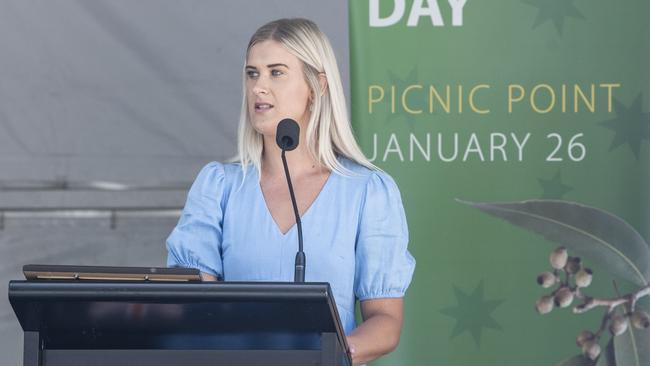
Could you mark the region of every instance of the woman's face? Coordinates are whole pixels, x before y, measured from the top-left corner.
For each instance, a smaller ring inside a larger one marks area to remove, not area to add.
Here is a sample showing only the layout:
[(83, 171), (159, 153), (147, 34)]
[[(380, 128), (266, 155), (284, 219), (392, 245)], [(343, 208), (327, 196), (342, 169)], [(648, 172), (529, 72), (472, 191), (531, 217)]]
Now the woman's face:
[(246, 91), (248, 110), (253, 127), (260, 133), (266, 136), (275, 136), (277, 124), (283, 119), (291, 118), (297, 121), (304, 130), (309, 119), (309, 107), (311, 90), (304, 77), (302, 62), (279, 43), (272, 40), (256, 43), (249, 51), (245, 72), (246, 76)]

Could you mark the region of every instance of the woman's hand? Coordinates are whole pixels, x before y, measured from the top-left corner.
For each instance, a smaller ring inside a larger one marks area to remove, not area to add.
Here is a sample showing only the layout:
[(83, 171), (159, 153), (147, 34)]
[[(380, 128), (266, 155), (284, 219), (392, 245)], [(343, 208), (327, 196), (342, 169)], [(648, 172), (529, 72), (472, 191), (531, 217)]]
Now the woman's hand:
[(213, 281), (218, 281), (217, 277), (214, 277), (216, 276), (204, 272), (200, 272), (200, 275), (202, 282)]
[(360, 365), (371, 361), (383, 355), (393, 351), (399, 343), (403, 318), (403, 298), (387, 298), (383, 299), (366, 300), (361, 302), (361, 311), (364, 322), (348, 336), (347, 340), (352, 358), (353, 365)]

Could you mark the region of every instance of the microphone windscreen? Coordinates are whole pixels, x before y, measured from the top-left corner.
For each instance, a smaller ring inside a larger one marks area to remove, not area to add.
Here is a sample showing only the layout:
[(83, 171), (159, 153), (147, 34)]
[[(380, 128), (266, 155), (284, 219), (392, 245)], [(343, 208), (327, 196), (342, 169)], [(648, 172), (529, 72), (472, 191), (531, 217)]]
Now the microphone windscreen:
[(294, 150), (298, 146), (299, 142), (299, 137), (300, 129), (298, 124), (294, 119), (286, 118), (279, 122), (276, 132), (276, 142), (281, 149), (288, 151)]

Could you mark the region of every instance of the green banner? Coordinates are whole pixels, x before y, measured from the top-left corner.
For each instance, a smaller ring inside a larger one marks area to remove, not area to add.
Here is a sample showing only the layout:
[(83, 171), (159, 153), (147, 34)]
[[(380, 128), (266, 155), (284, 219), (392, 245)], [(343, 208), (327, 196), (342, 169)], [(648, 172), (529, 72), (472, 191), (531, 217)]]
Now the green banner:
[[(650, 2), (646, 0), (522, 0), (490, 1), (465, 0), (349, 0), (353, 124), (364, 153), (396, 179), (401, 191), (410, 229), (410, 249), (417, 261), (416, 273), (406, 298), (405, 323), (399, 349), (375, 363), (383, 365), (576, 365), (650, 365), (650, 331), (633, 326), (650, 303), (642, 290), (650, 283), (650, 107)], [(632, 310), (630, 301), (609, 307), (588, 299), (619, 299), (628, 294), (639, 295)], [(613, 337), (609, 329), (616, 320), (628, 325), (621, 335)], [(551, 251), (564, 246), (570, 257), (565, 265), (560, 249), (554, 258), (557, 269), (550, 262)], [(578, 346), (575, 340), (584, 329), (595, 334)], [(554, 309), (544, 316), (535, 310), (550, 300)]]

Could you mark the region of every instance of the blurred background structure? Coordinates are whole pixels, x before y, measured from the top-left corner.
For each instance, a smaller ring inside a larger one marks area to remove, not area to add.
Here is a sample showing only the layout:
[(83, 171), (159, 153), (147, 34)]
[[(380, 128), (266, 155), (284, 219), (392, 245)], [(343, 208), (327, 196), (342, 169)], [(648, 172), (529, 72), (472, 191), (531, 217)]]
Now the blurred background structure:
[(176, 223), (190, 185), (200, 168), (209, 161), (226, 159), (234, 155), (236, 147), (236, 129), (241, 103), (241, 72), (246, 44), (253, 31), (265, 22), (282, 17), (306, 17), (316, 21), (331, 40), (337, 54), (346, 92), (349, 87), (347, 1), (281, 0), (209, 1), (197, 0), (0, 0), (0, 288), (6, 300), (0, 302), (0, 353), (6, 366), (22, 364), (22, 332), (6, 297), (8, 280), (22, 279), (21, 267), (28, 263), (133, 266), (164, 266), (166, 255), (164, 241)]

